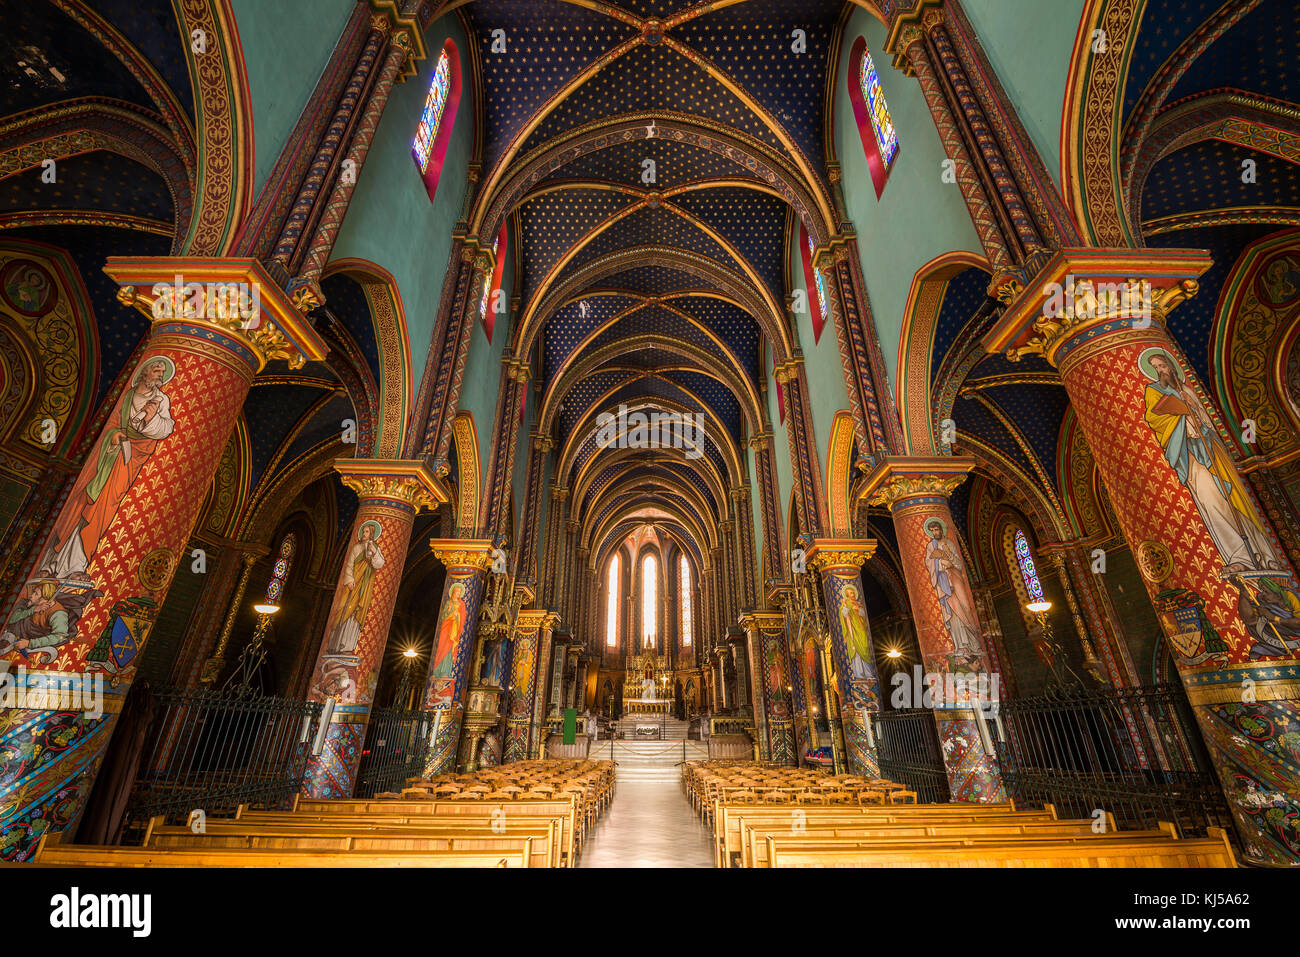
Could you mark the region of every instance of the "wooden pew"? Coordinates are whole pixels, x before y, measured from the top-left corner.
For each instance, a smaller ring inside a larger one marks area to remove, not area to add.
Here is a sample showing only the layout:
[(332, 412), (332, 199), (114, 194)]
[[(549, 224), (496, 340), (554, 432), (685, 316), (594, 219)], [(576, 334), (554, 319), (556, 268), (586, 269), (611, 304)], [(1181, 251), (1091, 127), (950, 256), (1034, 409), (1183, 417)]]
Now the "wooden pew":
[[(561, 819), (562, 866), (572, 867), (576, 861), (582, 818), (577, 801), (572, 797), (558, 797), (548, 800), (518, 799), (509, 801), (466, 801), (431, 799), (341, 799), (327, 800), (302, 798), (295, 796), (294, 812), (322, 814), (393, 815), (417, 819), (424, 816), (447, 817), (467, 816), (480, 817), (553, 816)], [(241, 808), (237, 818), (248, 812)]]
[[(1000, 821), (980, 822), (912, 822), (892, 824), (867, 824), (813, 820), (799, 830), (792, 829), (789, 822), (756, 824), (741, 816), (738, 823), (742, 844), (741, 867), (768, 867), (766, 837), (800, 839), (815, 843), (824, 840), (860, 840), (864, 845), (874, 841), (917, 843), (931, 839), (964, 843), (974, 840), (1007, 841), (1011, 839), (1049, 839), (1086, 838), (1096, 836), (1091, 819), (1064, 821), (1049, 820), (1006, 823)], [(1144, 833), (1154, 839), (1173, 834), (1157, 829)], [(1118, 833), (1111, 821), (1112, 829), (1102, 833)]]
[(494, 831), (490, 822), (480, 826), (438, 821), (396, 825), (365, 825), (343, 822), (324, 822), (283, 824), (209, 820), (203, 833), (193, 833), (187, 826), (166, 826), (160, 816), (149, 823), (143, 846), (158, 848), (242, 848), (349, 851), (449, 851), (472, 850), (529, 851), (529, 868), (559, 867), (558, 823), (548, 819), (526, 827), (512, 821), (508, 833)]
[(1054, 841), (1024, 839), (1002, 843), (946, 844), (926, 843), (908, 844), (856, 845), (851, 841), (816, 844), (801, 841), (794, 845), (773, 837), (767, 838), (767, 855), (772, 867), (907, 867), (944, 868), (1003, 867), (1100, 868), (1134, 868), (1235, 867), (1235, 858), (1224, 830), (1210, 827), (1206, 838), (1182, 840), (1169, 838), (1130, 837), (1124, 833)]
[(714, 821), (715, 867), (730, 867), (743, 854), (743, 839), (735, 820), (742, 815), (752, 822), (776, 823), (791, 821), (796, 812), (802, 812), (804, 822), (813, 820), (840, 821), (852, 823), (977, 823), (984, 820), (997, 819), (1010, 823), (1056, 819), (1055, 807), (1048, 805), (1041, 811), (1015, 811), (1012, 804), (891, 805), (883, 806), (841, 806), (746, 804), (725, 805), (719, 802), (715, 805)]
[(464, 868), (528, 867), (531, 849), (506, 851), (488, 850), (422, 851), (326, 851), (252, 848), (168, 848), (66, 845), (48, 840), (48, 835), (42, 837), (34, 856), (34, 864), (73, 867), (355, 867)]

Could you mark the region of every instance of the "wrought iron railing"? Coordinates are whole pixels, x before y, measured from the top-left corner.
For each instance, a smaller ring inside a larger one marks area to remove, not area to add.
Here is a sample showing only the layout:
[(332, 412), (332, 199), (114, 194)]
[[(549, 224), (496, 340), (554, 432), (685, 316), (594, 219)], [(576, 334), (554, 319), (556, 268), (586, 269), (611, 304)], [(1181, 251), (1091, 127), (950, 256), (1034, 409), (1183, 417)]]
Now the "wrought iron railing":
[(897, 782), (916, 792), (919, 803), (945, 803), (949, 801), (949, 787), (933, 712), (927, 709), (905, 709), (872, 713), (872, 723), (882, 777)]
[(1203, 835), (1207, 826), (1231, 827), (1231, 817), (1181, 686), (1159, 685), (1148, 687), (1067, 692), (1001, 702), (1000, 715), (1003, 733), (997, 745), (1005, 786), (1019, 805), (1053, 803), (1062, 817), (1093, 817), (1099, 809), (1113, 814), (1120, 828), (1152, 828), (1159, 821), (1174, 821), (1185, 835)]
[(317, 733), (322, 708), (318, 703), (267, 696), (246, 688), (221, 690), (165, 688), (155, 692), (156, 710), (144, 747), (127, 814), (129, 832), (137, 832), (154, 816), (165, 815), (169, 823), (185, 823), (191, 811), (202, 810), (206, 816), (231, 816), (241, 803), (261, 808), (287, 807), (300, 786)]
[(355, 794), (359, 797), (370, 797), (381, 792), (402, 790), (408, 778), (421, 776), (424, 771), (431, 733), (434, 726), (434, 711), (378, 708), (372, 711), (360, 764)]

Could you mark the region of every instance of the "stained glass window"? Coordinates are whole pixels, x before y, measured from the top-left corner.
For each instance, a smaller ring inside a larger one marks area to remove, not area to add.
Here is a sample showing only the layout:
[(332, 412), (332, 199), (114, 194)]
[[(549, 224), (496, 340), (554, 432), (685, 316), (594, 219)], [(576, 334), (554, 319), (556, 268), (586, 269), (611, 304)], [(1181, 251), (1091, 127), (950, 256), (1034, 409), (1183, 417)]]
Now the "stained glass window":
[[(483, 289), (479, 309), (480, 320), (483, 320), (486, 316), (489, 301), (492, 290), (492, 280), (494, 276), (494, 270), (490, 270), (485, 274)], [(498, 236), (494, 241), (492, 246), (493, 258), (495, 264), (500, 237)]]
[(449, 91), (451, 65), (448, 53), (444, 48), (437, 65), (426, 98), (413, 144), (414, 153), (421, 173), (427, 172), (433, 145), (436, 139)]
[(272, 569), (272, 576), (268, 584), (266, 592), (266, 600), (268, 604), (277, 604), (283, 592), (285, 580), (291, 567), (296, 548), (296, 537), (292, 532), (284, 537), (278, 550), (276, 560)]
[(1044, 596), (1030, 549), (1023, 531), (1017, 530), (1014, 536), (1014, 552), (1025, 587), (1031, 601), (1040, 602), (1044, 600)]
[(657, 631), (656, 625), (657, 569), (657, 563), (653, 554), (647, 554), (643, 560), (642, 601), (642, 624), (643, 646), (647, 648), (655, 647)]
[(617, 644), (618, 626), (619, 568), (620, 563), (618, 554), (614, 554), (610, 560), (607, 581), (607, 647), (615, 648)]
[(815, 248), (812, 237), (808, 234), (807, 241), (809, 253), (809, 262), (814, 280), (816, 294), (820, 310), (821, 321), (825, 322), (829, 316), (827, 305), (826, 291), (822, 274), (812, 265), (815, 257)]
[(692, 645), (693, 618), (690, 565), (683, 555), (680, 559), (680, 585), (682, 616), (682, 647), (688, 647)]
[(885, 101), (881, 84), (869, 52), (863, 48), (860, 64), (860, 81), (862, 93), (872, 125), (882, 161), (887, 168), (896, 154), (898, 147), (898, 140), (889, 110)]

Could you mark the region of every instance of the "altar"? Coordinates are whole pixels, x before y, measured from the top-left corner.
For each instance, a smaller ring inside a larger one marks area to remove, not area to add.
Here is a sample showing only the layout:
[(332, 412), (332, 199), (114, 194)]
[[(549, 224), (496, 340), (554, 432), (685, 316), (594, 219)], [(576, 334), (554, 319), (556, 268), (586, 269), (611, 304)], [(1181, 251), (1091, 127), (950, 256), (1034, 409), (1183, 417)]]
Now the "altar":
[(670, 715), (672, 710), (672, 703), (669, 699), (657, 698), (648, 699), (644, 698), (625, 698), (623, 702), (623, 714), (628, 715)]

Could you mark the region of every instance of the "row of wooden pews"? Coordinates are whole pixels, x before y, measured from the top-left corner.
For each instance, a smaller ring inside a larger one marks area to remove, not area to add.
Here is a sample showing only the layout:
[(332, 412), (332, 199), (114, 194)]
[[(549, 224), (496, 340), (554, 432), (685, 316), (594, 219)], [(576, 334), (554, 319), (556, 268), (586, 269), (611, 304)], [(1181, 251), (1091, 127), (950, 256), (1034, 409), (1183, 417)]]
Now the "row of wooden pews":
[[(476, 774), (446, 775), (427, 780), (413, 778), (399, 794), (378, 795), (372, 799), (310, 799), (299, 796), (288, 811), (263, 811), (240, 807), (234, 819), (209, 819), (197, 834), (186, 825), (167, 825), (162, 817), (150, 822), (142, 847), (104, 847), (61, 844), (57, 835), (42, 839), (33, 862), (45, 866), (225, 867), (571, 867), (575, 863), (590, 822), (608, 806), (614, 782), (613, 762), (557, 761), (520, 762), (509, 767), (509, 785), (498, 768)], [(441, 785), (457, 784), (454, 794)]]
[[(716, 864), (721, 867), (1084, 867), (1234, 867), (1235, 858), (1225, 832), (1211, 827), (1206, 838), (1180, 839), (1173, 824), (1162, 823), (1152, 830), (1119, 831), (1111, 815), (1104, 820), (1060, 820), (1051, 804), (1041, 810), (1018, 810), (1011, 804), (778, 804), (718, 795), (707, 818), (713, 827)], [(710, 780), (699, 766), (683, 771), (684, 783)]]

